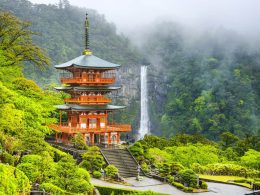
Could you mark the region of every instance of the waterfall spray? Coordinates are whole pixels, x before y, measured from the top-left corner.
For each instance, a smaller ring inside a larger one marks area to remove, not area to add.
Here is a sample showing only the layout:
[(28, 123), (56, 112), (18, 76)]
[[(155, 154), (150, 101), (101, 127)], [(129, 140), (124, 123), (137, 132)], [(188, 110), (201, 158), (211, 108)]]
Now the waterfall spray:
[(149, 123), (148, 106), (148, 102), (147, 85), (147, 66), (141, 66), (141, 112), (140, 127), (138, 133), (138, 139), (140, 139), (144, 137), (144, 135), (149, 133)]

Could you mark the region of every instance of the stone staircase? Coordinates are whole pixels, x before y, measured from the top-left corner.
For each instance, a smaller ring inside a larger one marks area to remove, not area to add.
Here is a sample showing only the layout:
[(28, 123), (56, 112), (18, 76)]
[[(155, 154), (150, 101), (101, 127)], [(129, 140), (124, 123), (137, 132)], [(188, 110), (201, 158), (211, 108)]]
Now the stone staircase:
[[(101, 152), (108, 164), (112, 164), (116, 166), (118, 168), (120, 176), (124, 177), (125, 178), (132, 177), (136, 177), (138, 173), (137, 172), (138, 163), (137, 162), (130, 152), (126, 149), (101, 149)], [(141, 169), (140, 171), (140, 175), (143, 175), (143, 173)]]

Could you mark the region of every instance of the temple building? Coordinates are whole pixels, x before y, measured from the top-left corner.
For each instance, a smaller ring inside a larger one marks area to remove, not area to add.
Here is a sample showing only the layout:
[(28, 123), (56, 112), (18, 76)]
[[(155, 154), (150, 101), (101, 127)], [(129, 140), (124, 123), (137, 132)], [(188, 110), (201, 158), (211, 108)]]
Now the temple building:
[[(53, 124), (49, 126), (56, 131), (56, 142), (69, 143), (72, 138), (79, 133), (81, 133), (85, 142), (90, 145), (99, 144), (120, 144), (120, 132), (127, 132), (131, 131), (131, 125), (125, 124), (116, 124), (111, 117), (114, 111), (125, 108), (125, 106), (119, 106), (108, 104), (113, 101), (107, 97), (107, 94), (120, 89), (120, 86), (115, 86), (116, 76), (116, 72), (120, 65), (111, 63), (101, 59), (93, 55), (89, 47), (89, 38), (88, 34), (89, 28), (87, 15), (86, 14), (85, 31), (85, 49), (82, 55), (68, 62), (54, 66), (61, 71), (60, 76), (61, 82), (65, 86), (56, 87), (57, 90), (70, 94), (70, 98), (64, 99), (65, 104), (56, 106), (60, 111), (60, 119), (59, 124)], [(65, 114), (66, 118), (61, 116)], [(63, 118), (67, 120), (63, 122)]]

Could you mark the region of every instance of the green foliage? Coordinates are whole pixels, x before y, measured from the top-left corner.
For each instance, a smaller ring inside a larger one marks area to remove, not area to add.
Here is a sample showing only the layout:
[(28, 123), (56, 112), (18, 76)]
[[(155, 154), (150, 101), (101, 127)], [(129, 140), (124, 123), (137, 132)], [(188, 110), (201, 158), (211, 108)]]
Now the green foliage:
[(240, 165), (234, 164), (220, 163), (217, 163), (213, 164), (209, 164), (205, 166), (204, 166), (197, 164), (193, 164), (192, 169), (197, 173), (205, 174), (210, 175), (224, 175), (237, 176), (248, 177), (252, 177), (254, 178), (259, 176), (260, 172), (259, 170), (250, 169)]
[(51, 183), (42, 183), (40, 186), (40, 190), (44, 190), (46, 192), (54, 194), (59, 194), (61, 195), (66, 194), (65, 191)]
[(143, 139), (139, 142), (143, 145), (147, 147), (152, 148), (157, 147), (155, 148), (163, 149), (163, 148), (168, 146), (169, 144), (169, 143), (165, 138), (156, 136), (154, 135), (145, 135)]
[(238, 142), (239, 138), (233, 134), (229, 132), (225, 132), (220, 135), (221, 141), (222, 144), (224, 148), (230, 147), (231, 146), (236, 143), (237, 140)]
[(73, 137), (72, 142), (73, 146), (78, 149), (83, 150), (87, 149), (87, 146), (85, 142), (84, 143), (83, 135), (81, 133), (77, 133), (79, 134), (75, 135), (75, 137)]
[(23, 156), (21, 162), (17, 167), (19, 169), (24, 172), (29, 179), (32, 183), (39, 182), (37, 183), (47, 182), (51, 180), (51, 179), (55, 177), (56, 167), (55, 162), (54, 164), (52, 157), (46, 152), (44, 152), (40, 155), (27, 155)]
[(14, 166), (14, 161), (15, 161), (14, 157), (10, 154), (4, 151), (0, 156), (1, 162), (7, 164)]
[(143, 162), (141, 165), (141, 169), (146, 173), (150, 172), (149, 171), (149, 165), (148, 167), (147, 163)]
[(203, 189), (208, 189), (208, 186), (206, 182), (204, 181), (203, 180), (200, 187)]
[(116, 188), (109, 187), (107, 186), (103, 186), (95, 185), (95, 186), (98, 190), (100, 193), (101, 194), (107, 194), (120, 195), (124, 194), (122, 195), (164, 195), (160, 193), (156, 193), (151, 191), (140, 191), (128, 189)]
[(130, 149), (131, 153), (135, 156), (142, 156), (144, 154), (144, 150), (142, 144), (140, 142), (136, 142), (132, 145), (131, 145), (129, 149)]
[(187, 186), (195, 188), (196, 186), (197, 188), (197, 176), (194, 171), (193, 171), (190, 169), (184, 169), (186, 170), (181, 170), (178, 174), (178, 180), (183, 184), (187, 184)]
[(36, 33), (30, 30), (30, 23), (20, 20), (11, 14), (7, 12), (0, 12), (0, 21), (1, 25), (0, 34), (0, 42), (2, 53), (6, 59), (6, 63), (0, 66), (11, 66), (19, 64), (21, 62), (29, 62), (37, 65), (42, 67), (50, 63), (50, 62), (43, 50), (32, 42), (32, 35), (36, 35)]
[(24, 192), (29, 192), (30, 188), (30, 184), (29, 180), (23, 172), (19, 170), (14, 167), (0, 163), (0, 193), (7, 194), (17, 194), (17, 195)]
[[(259, 47), (250, 50), (247, 44), (239, 39), (231, 33), (224, 29), (218, 33), (212, 31), (202, 35), (196, 36), (188, 40), (182, 26), (175, 23), (165, 22), (156, 25), (155, 29), (150, 29), (144, 38), (144, 52), (148, 60), (154, 65), (150, 66), (149, 71), (152, 76), (149, 81), (151, 85), (149, 90), (150, 94), (149, 103), (154, 106), (150, 115), (160, 120), (151, 120), (152, 124), (153, 130), (161, 133), (162, 128), (162, 135), (166, 137), (181, 133), (195, 134), (200, 133), (213, 140), (219, 140), (219, 136), (224, 132), (230, 132), (235, 135), (241, 137), (247, 134), (255, 135), (259, 134), (259, 100), (259, 73), (258, 69), (260, 58)], [(226, 40), (232, 37), (232, 43), (227, 46)], [(160, 69), (157, 68), (159, 59)]]
[(185, 146), (173, 147), (169, 147), (165, 149), (166, 153), (170, 154), (171, 158), (175, 161), (179, 162), (184, 166), (186, 167), (190, 167), (193, 163), (198, 163), (202, 165), (205, 165), (210, 163), (214, 163), (219, 161), (218, 153), (218, 149), (216, 147), (209, 145), (196, 144), (192, 145), (193, 144), (189, 144)]
[(80, 166), (84, 168), (92, 173), (95, 171), (100, 171), (102, 167), (105, 163), (104, 159), (100, 152), (100, 149), (96, 146), (91, 146), (93, 147), (89, 147), (87, 151), (83, 154), (82, 155), (82, 163), (81, 161)]
[(117, 175), (115, 174), (118, 174), (118, 169), (112, 164), (108, 165), (104, 170), (105, 172), (108, 177), (113, 178)]
[(93, 177), (98, 179), (102, 177), (102, 173), (99, 171), (94, 171), (93, 173)]
[(258, 151), (252, 150), (254, 149), (249, 149), (245, 154), (245, 155), (241, 157), (241, 164), (248, 167), (253, 169), (260, 170), (260, 152)]
[(89, 173), (85, 170), (81, 168), (78, 168), (74, 159), (69, 155), (68, 155), (64, 157), (57, 163), (55, 178), (52, 183), (62, 189), (66, 191), (77, 193), (87, 193), (92, 191), (93, 187), (90, 183), (90, 177)]

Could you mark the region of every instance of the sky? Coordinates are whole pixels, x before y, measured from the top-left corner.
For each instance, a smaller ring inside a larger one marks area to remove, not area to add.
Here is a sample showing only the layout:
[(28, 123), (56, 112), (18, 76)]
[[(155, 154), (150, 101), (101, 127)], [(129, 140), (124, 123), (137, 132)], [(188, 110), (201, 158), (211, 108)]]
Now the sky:
[[(179, 23), (198, 28), (216, 28), (223, 27), (229, 30), (233, 30), (248, 35), (258, 35), (260, 32), (260, 0), (69, 0), (71, 5), (75, 5), (81, 7), (91, 8), (97, 10), (100, 14), (104, 14), (107, 20), (116, 24), (118, 31), (123, 32), (134, 32), (135, 29), (143, 28), (147, 25), (152, 24), (156, 21), (167, 20), (171, 20)], [(33, 3), (57, 4), (60, 0), (29, 0)]]

